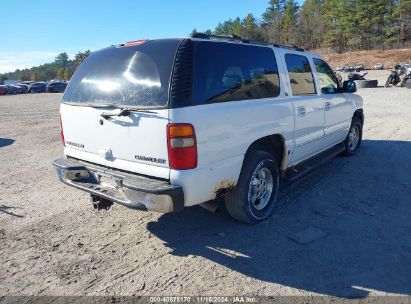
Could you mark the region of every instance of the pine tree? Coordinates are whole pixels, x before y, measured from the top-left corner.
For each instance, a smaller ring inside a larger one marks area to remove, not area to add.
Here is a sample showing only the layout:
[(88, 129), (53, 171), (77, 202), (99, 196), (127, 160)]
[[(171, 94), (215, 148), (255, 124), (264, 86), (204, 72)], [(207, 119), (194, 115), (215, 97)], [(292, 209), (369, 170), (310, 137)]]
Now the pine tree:
[(286, 0), (270, 0), (269, 5), (265, 12), (262, 16), (262, 27), (265, 34), (265, 40), (268, 42), (278, 43), (282, 43), (284, 39), (282, 34), (283, 24), (283, 19), (286, 2)]
[(284, 11), (283, 22), (283, 30), (285, 34), (284, 41), (285, 43), (290, 44), (296, 44), (298, 39), (297, 36), (297, 25), (298, 7), (297, 3), (293, 0), (288, 0), (285, 7)]
[(241, 37), (255, 41), (264, 41), (264, 38), (260, 29), (256, 21), (256, 20), (252, 14), (249, 14), (243, 19), (242, 24)]
[(68, 57), (67, 53), (63, 52), (56, 56), (55, 60), (55, 64), (59, 66), (60, 67), (66, 68), (68, 64), (69, 59), (69, 55)]
[(398, 19), (398, 22), (397, 47), (402, 47), (408, 39), (409, 42), (411, 39), (411, 0), (398, 0), (398, 3), (395, 9), (395, 15)]
[(383, 48), (393, 46), (397, 40), (397, 34), (399, 29), (398, 22), (397, 10), (396, 9), (398, 5), (398, 1), (396, 0), (387, 0), (386, 7), (386, 11), (384, 17), (384, 31), (383, 29), (384, 43)]
[(306, 0), (302, 6), (300, 12), (300, 17), (299, 38), (298, 45), (308, 49), (313, 49), (320, 48), (323, 41), (324, 29), (324, 24), (322, 21), (323, 17), (322, 14), (322, 10), (323, 0)]

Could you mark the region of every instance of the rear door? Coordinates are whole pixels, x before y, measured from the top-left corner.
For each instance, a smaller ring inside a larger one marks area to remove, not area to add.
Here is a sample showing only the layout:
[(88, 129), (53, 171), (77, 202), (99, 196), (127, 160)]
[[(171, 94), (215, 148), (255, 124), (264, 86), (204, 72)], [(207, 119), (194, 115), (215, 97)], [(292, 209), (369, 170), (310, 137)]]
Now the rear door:
[[(169, 121), (168, 99), (170, 82), (175, 55), (181, 40), (156, 40), (138, 42), (129, 46), (111, 47), (90, 55), (74, 74), (65, 92), (61, 108), (62, 124), (66, 146), (65, 153), (69, 156), (110, 167), (147, 175), (169, 179), (169, 170), (166, 128)], [(120, 116), (123, 108), (129, 111)]]
[(291, 163), (295, 164), (319, 152), (323, 149), (324, 127), (324, 101), (317, 93), (311, 67), (307, 57), (300, 54), (289, 53), (285, 55), (285, 60), (291, 92), (290, 93), (294, 108), (295, 126), (295, 131), (294, 135), (295, 141), (295, 147)]

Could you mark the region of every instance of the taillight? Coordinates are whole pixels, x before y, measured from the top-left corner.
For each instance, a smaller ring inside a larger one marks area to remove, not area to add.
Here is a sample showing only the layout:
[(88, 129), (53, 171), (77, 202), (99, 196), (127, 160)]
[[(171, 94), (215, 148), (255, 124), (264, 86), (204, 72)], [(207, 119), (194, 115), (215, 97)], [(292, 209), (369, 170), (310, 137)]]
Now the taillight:
[(62, 122), (61, 113), (59, 117), (60, 129), (60, 134), (61, 140), (63, 145), (65, 146), (65, 141), (63, 129)]
[(195, 132), (194, 127), (190, 124), (180, 123), (175, 124), (168, 124), (167, 127), (168, 154), (169, 158), (169, 164), (171, 169), (181, 170), (192, 169), (197, 168), (197, 146)]

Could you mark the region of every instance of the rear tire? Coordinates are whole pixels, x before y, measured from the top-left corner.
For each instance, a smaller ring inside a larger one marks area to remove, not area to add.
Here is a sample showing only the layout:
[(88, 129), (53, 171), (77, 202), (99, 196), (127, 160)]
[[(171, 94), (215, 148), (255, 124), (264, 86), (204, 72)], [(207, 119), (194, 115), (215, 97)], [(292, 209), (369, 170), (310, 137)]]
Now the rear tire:
[(385, 84), (385, 87), (389, 87), (390, 83), (391, 85), (392, 80), (392, 76), (389, 76)]
[(349, 132), (344, 142), (345, 149), (342, 155), (349, 156), (353, 155), (357, 152), (361, 145), (362, 139), (363, 125), (361, 121), (358, 117), (354, 117), (351, 124)]
[(246, 154), (238, 182), (233, 191), (226, 196), (225, 203), (228, 213), (236, 220), (249, 224), (256, 224), (266, 219), (273, 214), (276, 204), (279, 185), (279, 173), (275, 158), (269, 153), (257, 150), (252, 150)]

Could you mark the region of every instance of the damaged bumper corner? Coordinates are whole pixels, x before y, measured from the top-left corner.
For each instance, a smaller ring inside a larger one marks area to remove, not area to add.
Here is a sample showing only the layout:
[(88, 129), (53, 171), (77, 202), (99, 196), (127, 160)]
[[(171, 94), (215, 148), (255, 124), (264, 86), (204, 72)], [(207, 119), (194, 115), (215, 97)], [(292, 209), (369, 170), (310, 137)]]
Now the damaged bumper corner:
[(184, 209), (184, 194), (181, 187), (172, 185), (167, 181), (152, 178), (129, 173), (77, 160), (73, 159), (59, 158), (52, 163), (56, 169), (60, 181), (68, 185), (89, 193), (93, 196), (111, 201), (133, 209), (153, 211), (164, 213), (176, 212)]

